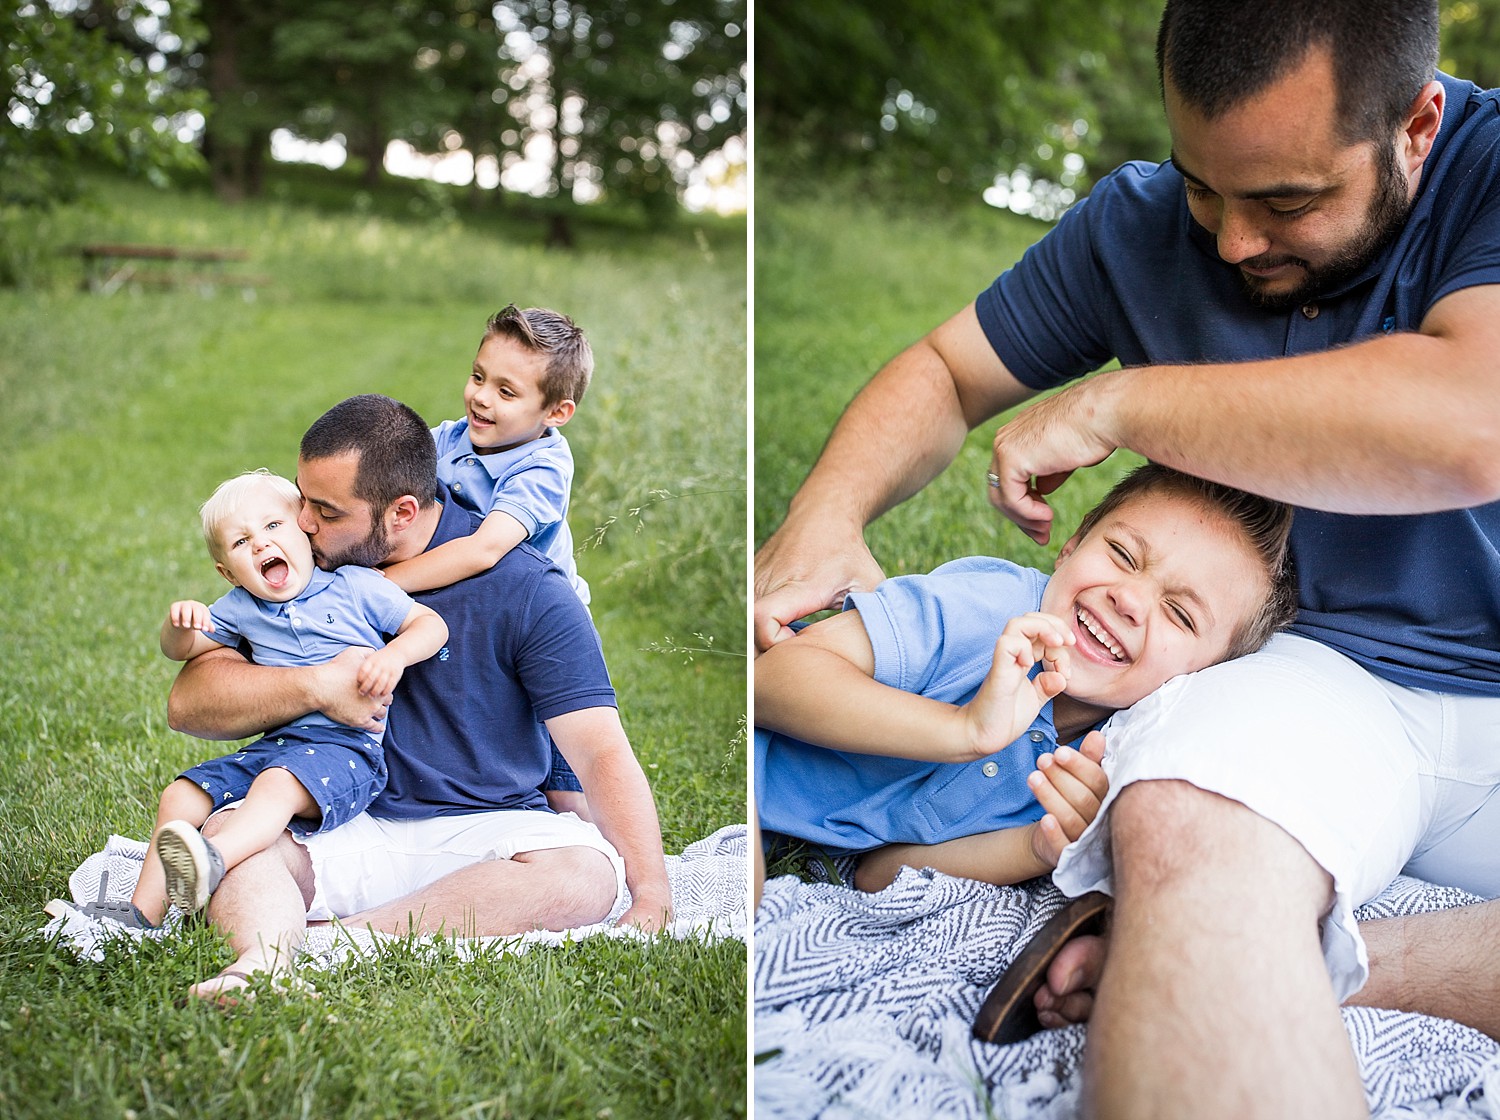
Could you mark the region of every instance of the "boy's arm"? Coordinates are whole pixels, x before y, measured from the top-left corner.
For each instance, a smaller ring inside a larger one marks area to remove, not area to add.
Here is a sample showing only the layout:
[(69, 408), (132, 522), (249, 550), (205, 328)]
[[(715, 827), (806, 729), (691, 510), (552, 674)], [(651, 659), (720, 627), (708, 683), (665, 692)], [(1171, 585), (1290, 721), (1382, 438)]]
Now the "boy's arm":
[[(1059, 620), (1035, 611), (1011, 620), (997, 642), (995, 661), (977, 695), (960, 707), (876, 682), (873, 648), (858, 611), (849, 611), (810, 626), (792, 640), (778, 644), (758, 658), (755, 667), (756, 725), (832, 749), (937, 762), (968, 762), (1005, 748), (1032, 723), (1043, 705), (1065, 687), (1068, 664), (1065, 646), (1075, 639)], [(1028, 681), (1028, 670), (1041, 658), (1053, 667)]]
[(184, 600), (172, 603), (160, 633), (160, 647), (164, 655), (175, 661), (186, 661), (211, 649), (224, 648), (223, 644), (208, 637), (206, 633), (215, 630), (208, 606), (198, 601)]
[(494, 511), (487, 515), (473, 534), (440, 544), (417, 556), (382, 569), (383, 574), (404, 591), (411, 593), (444, 587), (487, 571), (514, 547), (528, 538), (528, 530), (518, 519), (503, 511)]
[(405, 668), (435, 655), (448, 639), (449, 631), (443, 619), (432, 609), (420, 604), (414, 604), (393, 637), (383, 648), (372, 652), (359, 667), (356, 678), (360, 691), (367, 696), (390, 694), (399, 682)]
[(1101, 765), (1105, 741), (1099, 732), (1089, 732), (1077, 750), (1061, 746), (1055, 754), (1042, 756), (1027, 783), (1047, 813), (1037, 822), (930, 845), (894, 844), (870, 852), (859, 861), (854, 884), (863, 891), (878, 891), (891, 884), (903, 866), (929, 867), (950, 875), (1004, 886), (1049, 873), (1055, 868), (1065, 846), (1078, 839), (1097, 814), (1109, 784)]
[(577, 710), (547, 719), (544, 723), (561, 752), (577, 773), (599, 830), (623, 857), (632, 906), (620, 919), (619, 925), (633, 925), (649, 932), (662, 928), (672, 917), (672, 896), (666, 871), (658, 816), (650, 786), (630, 746), (615, 707), (601, 706)]

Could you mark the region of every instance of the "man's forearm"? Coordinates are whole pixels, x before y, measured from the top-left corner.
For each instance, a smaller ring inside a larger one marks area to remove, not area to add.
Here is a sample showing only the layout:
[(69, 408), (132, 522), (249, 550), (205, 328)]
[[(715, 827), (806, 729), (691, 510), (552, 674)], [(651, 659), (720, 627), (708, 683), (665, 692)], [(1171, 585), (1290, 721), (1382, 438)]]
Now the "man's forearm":
[(549, 731), (578, 776), (596, 824), (625, 861), (627, 885), (637, 903), (646, 898), (655, 898), (665, 907), (670, 908), (670, 888), (666, 874), (659, 820), (650, 787), (612, 707), (578, 711), (546, 721)]
[(285, 668), (254, 665), (228, 648), (206, 653), (185, 664), (174, 682), (168, 700), (168, 724), (175, 730), (212, 740), (239, 739), (281, 726), (318, 709), (313, 689), (313, 670), (306, 668)]
[(1099, 409), (1098, 423), (1111, 441), (1167, 465), (1306, 507), (1353, 514), (1407, 514), (1472, 506), (1500, 498), (1500, 384), (1493, 349), (1476, 355), (1473, 342), (1426, 334), (1402, 334), (1372, 340), (1335, 351), (1232, 366), (1150, 367), (1102, 375), (1099, 386), (1086, 385)]

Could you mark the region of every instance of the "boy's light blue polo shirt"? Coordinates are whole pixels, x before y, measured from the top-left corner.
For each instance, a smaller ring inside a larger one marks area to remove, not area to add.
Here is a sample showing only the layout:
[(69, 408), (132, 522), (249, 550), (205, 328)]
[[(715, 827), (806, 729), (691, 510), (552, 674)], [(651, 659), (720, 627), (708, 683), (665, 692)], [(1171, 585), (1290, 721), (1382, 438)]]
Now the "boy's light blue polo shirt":
[[(322, 664), (352, 645), (381, 649), (401, 625), (416, 604), (404, 591), (372, 569), (349, 565), (331, 572), (315, 569), (307, 587), (299, 596), (285, 603), (261, 601), (237, 586), (209, 608), (215, 629), (205, 636), (233, 649), (243, 641), (249, 644), (254, 663), (272, 666), (302, 666)], [(299, 726), (342, 726), (316, 711), (296, 721)]]
[(463, 508), (484, 516), (499, 510), (515, 518), (528, 532), (527, 542), (562, 568), (582, 603), (590, 602), (589, 585), (579, 576), (573, 554), (573, 539), (566, 519), (575, 467), (568, 442), (555, 428), (548, 428), (540, 438), (504, 451), (480, 454), (469, 439), (467, 418), (444, 422), (432, 431), (436, 446), (438, 479), (445, 496)]
[[(943, 764), (830, 750), (759, 729), (755, 732), (755, 779), (762, 829), (814, 843), (833, 854), (860, 852), (893, 842), (933, 843), (1029, 823), (1044, 815), (1025, 782), (1040, 755), (1058, 747), (1050, 702), (1025, 734), (997, 754), (968, 763)], [(892, 687), (958, 705), (971, 700), (992, 665), (995, 643), (1009, 619), (1038, 608), (1048, 576), (994, 557), (972, 557), (949, 562), (929, 574), (889, 578), (872, 592), (849, 595), (844, 609), (858, 609), (875, 653), (875, 679)]]

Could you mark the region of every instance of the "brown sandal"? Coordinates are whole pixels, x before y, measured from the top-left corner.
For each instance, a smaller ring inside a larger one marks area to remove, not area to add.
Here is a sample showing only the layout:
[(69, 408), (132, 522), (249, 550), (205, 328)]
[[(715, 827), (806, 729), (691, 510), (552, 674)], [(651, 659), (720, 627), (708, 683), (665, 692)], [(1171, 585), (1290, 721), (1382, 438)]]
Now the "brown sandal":
[(1090, 892), (1068, 902), (1061, 911), (1048, 920), (996, 982), (984, 1001), (974, 1021), (972, 1033), (977, 1040), (1004, 1045), (1021, 1041), (1044, 1029), (1038, 1018), (1035, 1006), (1035, 995), (1044, 983), (1047, 969), (1065, 944), (1078, 936), (1102, 934), (1106, 927), (1112, 899), (1102, 892)]

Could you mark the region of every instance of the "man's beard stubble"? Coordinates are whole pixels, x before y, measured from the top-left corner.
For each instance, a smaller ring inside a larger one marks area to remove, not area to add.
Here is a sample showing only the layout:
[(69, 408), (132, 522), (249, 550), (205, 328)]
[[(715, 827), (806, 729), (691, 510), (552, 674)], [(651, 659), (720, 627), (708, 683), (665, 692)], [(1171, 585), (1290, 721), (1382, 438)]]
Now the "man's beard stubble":
[(346, 565), (376, 567), (385, 562), (388, 557), (390, 549), (388, 536), (381, 521), (377, 519), (372, 526), (370, 533), (360, 542), (335, 555), (318, 555), (317, 559), (320, 567), (330, 571)]
[(1365, 224), (1353, 240), (1335, 252), (1327, 262), (1315, 267), (1302, 260), (1294, 260), (1307, 272), (1304, 281), (1290, 292), (1272, 294), (1264, 291), (1257, 280), (1240, 271), (1239, 275), (1247, 298), (1257, 307), (1268, 310), (1282, 310), (1297, 306), (1323, 293), (1333, 290), (1362, 271), (1401, 230), (1414, 203), (1408, 196), (1408, 184), (1397, 163), (1394, 147), (1388, 145), (1381, 148), (1376, 194), (1371, 202)]

